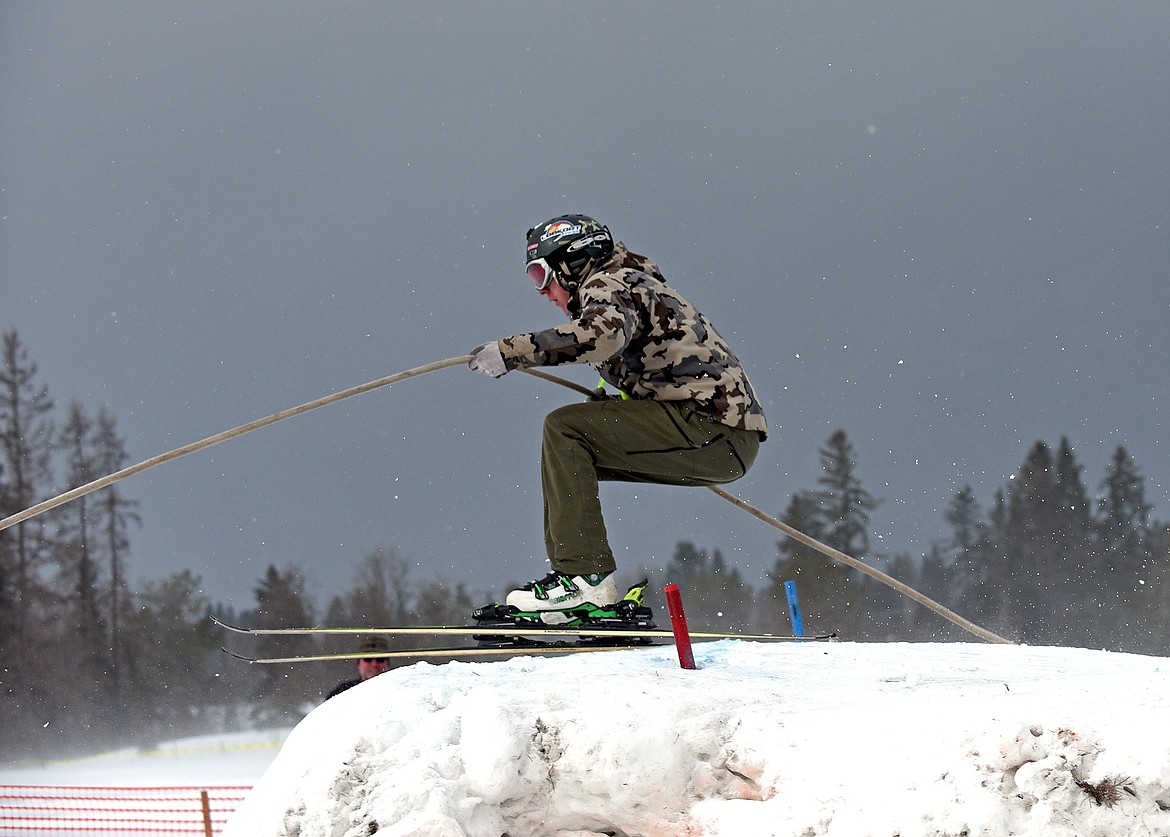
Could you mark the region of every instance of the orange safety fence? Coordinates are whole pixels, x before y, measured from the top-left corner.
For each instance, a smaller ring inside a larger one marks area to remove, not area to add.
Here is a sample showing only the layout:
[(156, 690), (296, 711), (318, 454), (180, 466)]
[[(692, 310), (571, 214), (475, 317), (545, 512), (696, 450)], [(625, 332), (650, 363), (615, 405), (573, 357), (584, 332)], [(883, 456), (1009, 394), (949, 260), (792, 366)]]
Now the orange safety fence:
[(211, 837), (221, 832), (227, 818), (244, 798), (250, 786), (131, 787), (0, 785), (0, 833), (6, 837), (21, 835), (166, 835), (185, 834)]

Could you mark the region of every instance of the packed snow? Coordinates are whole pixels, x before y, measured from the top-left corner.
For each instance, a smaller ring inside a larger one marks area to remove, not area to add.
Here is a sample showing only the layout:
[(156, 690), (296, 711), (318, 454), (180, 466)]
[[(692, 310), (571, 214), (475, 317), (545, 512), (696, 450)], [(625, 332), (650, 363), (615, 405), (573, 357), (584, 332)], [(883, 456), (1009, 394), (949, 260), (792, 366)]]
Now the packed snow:
[(1170, 708), (1170, 659), (1078, 649), (966, 644), (761, 643), (726, 641), (695, 646), (698, 671), (683, 671), (671, 646), (561, 657), (520, 657), (494, 663), (419, 663), (379, 676), (317, 707), (296, 728), (189, 739), (80, 759), (0, 769), (0, 784), (140, 786), (256, 784), (223, 833), (236, 837), (463, 837), (598, 837), (602, 835), (780, 837), (993, 837), (1134, 837), (1170, 835), (1170, 749), (1165, 732)]
[(1170, 659), (1078, 649), (969, 644), (762, 643), (730, 640), (695, 646), (698, 670), (682, 670), (671, 646), (554, 657), (520, 657), (494, 662), (417, 663), (379, 676), (319, 706), (300, 723), (227, 826), (230, 837), (556, 837), (733, 835), (737, 837), (914, 837), (918, 835), (1057, 837), (1170, 836)]

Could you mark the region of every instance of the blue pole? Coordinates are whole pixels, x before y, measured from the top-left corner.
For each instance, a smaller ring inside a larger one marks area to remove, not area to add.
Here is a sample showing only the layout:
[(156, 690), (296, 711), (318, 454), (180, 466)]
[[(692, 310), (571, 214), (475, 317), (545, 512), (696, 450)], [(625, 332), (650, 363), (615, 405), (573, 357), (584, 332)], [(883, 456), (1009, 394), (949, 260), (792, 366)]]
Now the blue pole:
[(795, 581), (789, 580), (784, 583), (788, 606), (789, 614), (792, 626), (794, 636), (801, 637), (805, 636), (803, 619), (798, 599)]

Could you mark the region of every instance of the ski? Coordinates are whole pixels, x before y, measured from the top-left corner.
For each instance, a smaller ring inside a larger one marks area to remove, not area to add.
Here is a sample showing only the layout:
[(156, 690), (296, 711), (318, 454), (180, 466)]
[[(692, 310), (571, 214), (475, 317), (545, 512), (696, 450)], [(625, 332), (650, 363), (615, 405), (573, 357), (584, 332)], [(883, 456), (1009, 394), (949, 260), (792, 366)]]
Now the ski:
[(556, 654), (626, 650), (645, 648), (663, 648), (668, 646), (647, 641), (643, 643), (613, 644), (597, 644), (570, 642), (519, 644), (504, 644), (483, 646), (407, 649), (385, 652), (347, 653), (277, 657), (252, 657), (221, 648), (224, 653), (238, 660), (251, 664), (295, 664), (313, 662), (323, 662), (376, 657), (389, 659), (400, 658), (448, 658), (494, 656), (522, 656), (532, 654)]
[[(508, 625), (495, 624), (475, 626), (460, 626), (448, 625), (424, 626), (342, 627), (248, 628), (226, 623), (211, 614), (214, 624), (233, 633), (257, 636), (274, 636), (350, 635), (367, 634), (398, 636), (442, 636), (527, 637), (554, 636), (560, 637), (577, 636), (581, 637), (667, 639), (674, 637), (672, 631), (655, 628), (589, 627), (585, 626), (569, 627), (512, 624)], [(690, 638), (708, 640), (731, 639), (759, 641), (811, 641), (835, 639), (836, 633), (800, 636), (763, 633), (749, 633), (714, 631), (688, 631)]]

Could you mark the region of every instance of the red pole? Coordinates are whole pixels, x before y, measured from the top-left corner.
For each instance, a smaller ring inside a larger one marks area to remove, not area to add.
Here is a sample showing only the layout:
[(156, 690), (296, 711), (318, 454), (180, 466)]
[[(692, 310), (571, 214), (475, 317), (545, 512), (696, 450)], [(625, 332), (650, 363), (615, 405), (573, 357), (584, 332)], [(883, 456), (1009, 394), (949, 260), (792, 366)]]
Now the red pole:
[(672, 583), (665, 586), (664, 590), (681, 669), (690, 670), (697, 669), (695, 662), (691, 642), (678, 586)]
[(205, 788), (200, 791), (204, 829), (206, 837), (213, 837), (212, 822), (208, 791)]

